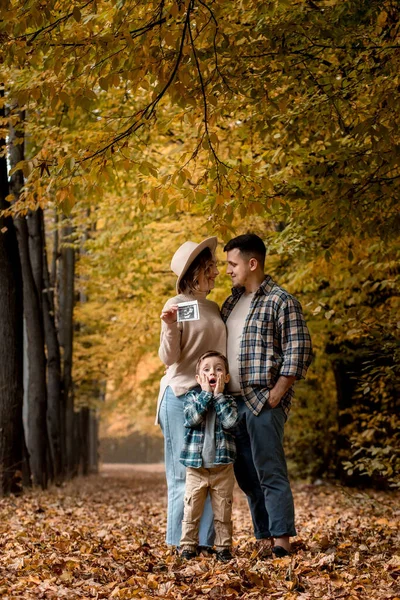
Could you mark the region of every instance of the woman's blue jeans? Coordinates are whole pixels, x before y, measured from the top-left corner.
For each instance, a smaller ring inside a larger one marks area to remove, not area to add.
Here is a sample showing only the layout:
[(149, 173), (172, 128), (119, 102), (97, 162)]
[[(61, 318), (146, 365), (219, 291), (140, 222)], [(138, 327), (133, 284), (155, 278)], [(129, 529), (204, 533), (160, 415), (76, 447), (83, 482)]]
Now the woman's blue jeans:
[[(168, 504), (166, 541), (167, 545), (180, 546), (184, 508), (186, 469), (179, 461), (180, 455), (184, 440), (184, 434), (183, 395), (176, 397), (169, 385), (165, 391), (161, 402), (159, 419), (164, 438), (165, 465), (168, 493)], [(200, 522), (199, 537), (199, 546), (213, 546), (214, 538), (213, 516), (210, 498), (208, 495), (205, 505), (203, 515)]]

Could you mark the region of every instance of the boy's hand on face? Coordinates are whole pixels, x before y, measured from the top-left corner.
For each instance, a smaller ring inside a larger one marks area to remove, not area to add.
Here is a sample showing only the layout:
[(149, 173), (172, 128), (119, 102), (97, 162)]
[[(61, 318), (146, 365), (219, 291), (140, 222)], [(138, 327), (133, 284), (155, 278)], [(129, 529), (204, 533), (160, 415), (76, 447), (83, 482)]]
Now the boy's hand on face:
[(222, 393), (223, 393), (225, 385), (225, 378), (223, 373), (219, 373), (217, 374), (217, 378), (216, 385), (214, 391), (214, 395), (216, 395)]
[(202, 390), (203, 391), (208, 392), (212, 392), (212, 389), (209, 382), (208, 376), (203, 373), (200, 377), (200, 383)]

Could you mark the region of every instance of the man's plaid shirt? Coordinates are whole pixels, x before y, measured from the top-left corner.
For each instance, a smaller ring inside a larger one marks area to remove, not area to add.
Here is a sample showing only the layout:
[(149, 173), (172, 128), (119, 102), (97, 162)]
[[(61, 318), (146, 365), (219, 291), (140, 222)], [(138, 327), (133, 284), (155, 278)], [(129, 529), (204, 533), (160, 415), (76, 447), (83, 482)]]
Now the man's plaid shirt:
[(226, 430), (234, 428), (238, 419), (237, 407), (234, 398), (228, 395), (222, 394), (215, 396), (210, 392), (194, 389), (187, 392), (184, 399), (184, 419), (185, 433), (184, 442), (179, 461), (188, 467), (197, 468), (202, 467), (202, 453), (204, 442), (206, 415), (209, 410), (215, 410), (216, 414), (215, 429), (215, 465), (233, 463), (236, 457), (236, 445), (232, 434)]
[[(292, 296), (276, 284), (271, 277), (266, 276), (253, 298), (244, 326), (239, 351), (239, 372), (241, 392), (248, 407), (255, 415), (259, 414), (268, 399), (269, 391), (275, 384), (280, 375), (293, 376), (299, 379), (304, 378), (312, 358), (312, 348), (310, 335), (304, 319), (300, 303)], [(245, 288), (233, 288), (231, 296), (227, 298), (221, 309), (222, 319), (226, 322)], [(294, 391), (292, 386), (281, 399), (281, 404), (286, 414), (289, 412)]]

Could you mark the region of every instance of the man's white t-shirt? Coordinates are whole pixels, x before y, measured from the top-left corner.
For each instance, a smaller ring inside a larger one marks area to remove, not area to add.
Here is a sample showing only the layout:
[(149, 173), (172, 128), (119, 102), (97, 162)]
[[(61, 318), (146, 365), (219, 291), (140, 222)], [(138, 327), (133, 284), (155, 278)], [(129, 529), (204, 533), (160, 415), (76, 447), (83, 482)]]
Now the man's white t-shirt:
[(244, 326), (255, 292), (246, 294), (244, 292), (231, 312), (226, 322), (227, 332), (227, 358), (229, 363), (230, 375), (230, 380), (226, 387), (230, 393), (240, 393), (239, 366), (239, 353), (241, 340)]

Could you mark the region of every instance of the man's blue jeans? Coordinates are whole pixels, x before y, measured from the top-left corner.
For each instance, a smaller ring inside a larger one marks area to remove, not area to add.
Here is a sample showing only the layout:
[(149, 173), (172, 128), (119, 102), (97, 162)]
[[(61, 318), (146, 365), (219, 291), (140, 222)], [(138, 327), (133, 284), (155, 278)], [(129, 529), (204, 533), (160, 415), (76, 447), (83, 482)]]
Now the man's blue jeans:
[[(184, 440), (184, 434), (183, 395), (176, 397), (169, 385), (164, 393), (160, 408), (159, 419), (164, 438), (165, 464), (168, 493), (167, 529), (166, 540), (167, 545), (180, 546), (184, 508), (186, 469), (179, 461), (180, 455)], [(215, 534), (214, 535), (213, 516), (210, 497), (208, 494), (200, 524), (199, 533), (199, 546), (213, 546)]]
[(237, 448), (237, 457), (234, 467), (237, 481), (241, 489), (247, 496), (253, 522), (255, 537), (261, 539), (271, 537), (292, 536), (296, 535), (294, 520), (294, 507), (293, 498), (288, 478), (286, 462), (283, 447), (283, 436), (286, 417), (284, 412), (280, 405), (272, 409), (266, 404), (258, 416), (254, 415), (246, 405), (242, 397), (235, 396), (240, 417), (238, 424), (233, 431)]

